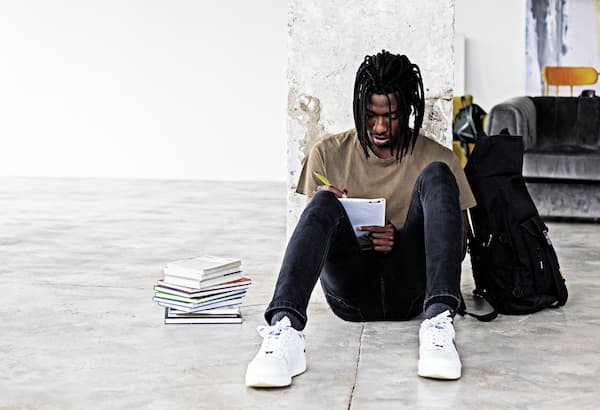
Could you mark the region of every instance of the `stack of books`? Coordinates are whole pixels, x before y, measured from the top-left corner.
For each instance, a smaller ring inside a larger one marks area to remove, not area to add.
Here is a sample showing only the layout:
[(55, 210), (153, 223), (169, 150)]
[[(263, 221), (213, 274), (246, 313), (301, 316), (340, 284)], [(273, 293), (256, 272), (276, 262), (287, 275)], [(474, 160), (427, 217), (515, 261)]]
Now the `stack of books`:
[(154, 288), (154, 301), (165, 308), (164, 323), (171, 324), (182, 323), (186, 324), (203, 323), (242, 323), (242, 318), (239, 308), (252, 280), (242, 276), (241, 261), (237, 259), (226, 258), (213, 256), (202, 256), (194, 258), (180, 260), (168, 263), (164, 269), (164, 277), (158, 281)]

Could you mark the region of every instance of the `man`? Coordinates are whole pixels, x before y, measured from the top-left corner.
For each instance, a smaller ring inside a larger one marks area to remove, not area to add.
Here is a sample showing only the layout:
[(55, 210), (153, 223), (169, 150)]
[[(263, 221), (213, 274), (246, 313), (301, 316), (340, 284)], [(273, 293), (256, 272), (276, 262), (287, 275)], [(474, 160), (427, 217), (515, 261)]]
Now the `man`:
[[(285, 386), (291, 384), (291, 378), (306, 370), (303, 329), (307, 321), (306, 310), (312, 291), (319, 277), (328, 303), (338, 317), (350, 321), (407, 320), (425, 312), (425, 318), (419, 329), (420, 351), (418, 374), (426, 378), (457, 379), (461, 376), (461, 363), (455, 345), (452, 319), (461, 302), (460, 273), (467, 224), (463, 211), (476, 204), (459, 163), (451, 151), (420, 134), (424, 109), (423, 85), (419, 68), (403, 55), (394, 55), (384, 50), (376, 55), (366, 56), (357, 73), (354, 92), (354, 117), (356, 129), (327, 138), (314, 146), (307, 158), (300, 176), (297, 192), (311, 196), (288, 243), (273, 298), (264, 315), (270, 325), (258, 329), (264, 339), (259, 351), (247, 368), (246, 385), (257, 387)], [(366, 226), (359, 228), (368, 234), (359, 241), (338, 198), (346, 196), (368, 198), (386, 197), (386, 226)], [(333, 186), (321, 185), (314, 176), (314, 171), (324, 175)]]

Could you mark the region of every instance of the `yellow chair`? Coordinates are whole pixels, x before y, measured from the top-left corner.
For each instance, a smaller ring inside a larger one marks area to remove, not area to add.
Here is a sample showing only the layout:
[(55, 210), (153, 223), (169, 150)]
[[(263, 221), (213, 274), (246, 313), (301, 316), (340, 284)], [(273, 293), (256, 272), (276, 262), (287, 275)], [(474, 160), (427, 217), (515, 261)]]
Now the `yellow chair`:
[(556, 86), (556, 96), (559, 96), (559, 86), (570, 86), (570, 95), (573, 96), (573, 86), (580, 85), (591, 85), (596, 83), (598, 79), (598, 71), (593, 67), (587, 67), (583, 66), (575, 67), (547, 66), (542, 67), (542, 76), (545, 86), (544, 95), (548, 95), (548, 91), (549, 85)]

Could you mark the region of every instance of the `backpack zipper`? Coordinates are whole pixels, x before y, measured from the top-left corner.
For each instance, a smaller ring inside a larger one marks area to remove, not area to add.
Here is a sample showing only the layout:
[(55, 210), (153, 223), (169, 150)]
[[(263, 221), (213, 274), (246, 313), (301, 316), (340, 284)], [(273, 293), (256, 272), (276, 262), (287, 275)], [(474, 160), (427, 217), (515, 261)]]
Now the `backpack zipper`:
[(493, 235), (491, 234), (489, 234), (489, 237), (486, 243), (483, 244), (484, 249), (485, 248), (489, 248), (491, 244), (493, 237)]

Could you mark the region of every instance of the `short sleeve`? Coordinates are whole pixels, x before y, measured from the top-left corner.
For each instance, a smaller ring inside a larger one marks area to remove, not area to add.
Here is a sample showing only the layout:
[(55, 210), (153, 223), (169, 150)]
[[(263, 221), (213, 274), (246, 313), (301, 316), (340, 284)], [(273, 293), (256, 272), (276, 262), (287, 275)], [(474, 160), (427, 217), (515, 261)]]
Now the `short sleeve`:
[(460, 204), (462, 211), (473, 207), (477, 204), (463, 169), (462, 168), (458, 159), (452, 153), (452, 159), (450, 165), (451, 169), (455, 176), (459, 190)]
[(324, 167), (324, 162), (321, 154), (318, 145), (314, 145), (307, 157), (305, 158), (296, 189), (296, 193), (308, 195), (315, 191), (318, 185), (313, 174), (314, 172), (318, 172), (325, 176), (326, 174)]

